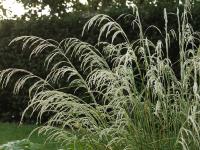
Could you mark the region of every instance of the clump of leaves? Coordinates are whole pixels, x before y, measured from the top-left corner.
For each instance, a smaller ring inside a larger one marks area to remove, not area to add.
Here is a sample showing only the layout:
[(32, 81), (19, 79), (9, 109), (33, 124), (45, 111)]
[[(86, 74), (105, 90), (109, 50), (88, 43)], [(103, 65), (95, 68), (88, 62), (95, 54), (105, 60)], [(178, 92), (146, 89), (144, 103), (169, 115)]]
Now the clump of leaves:
[(38, 144), (33, 143), (26, 139), (22, 139), (24, 140), (18, 140), (10, 142), (7, 143), (0, 146), (0, 149), (3, 150), (40, 150), (41, 148), (42, 147)]
[[(138, 40), (130, 41), (122, 27), (113, 19), (106, 15), (100, 14), (93, 17), (86, 23), (83, 30), (83, 34), (92, 27), (100, 28), (98, 42), (94, 46), (75, 38), (68, 38), (58, 42), (51, 39), (44, 39), (33, 36), (24, 36), (14, 39), (11, 43), (22, 41), (24, 50), (28, 47), (31, 51), (30, 58), (39, 55), (46, 50), (47, 56), (44, 62), (45, 68), (49, 73), (45, 79), (31, 73), (31, 72), (21, 69), (9, 69), (1, 71), (0, 76), (1, 84), (4, 88), (15, 75), (20, 73), (23, 76), (17, 80), (14, 89), (14, 93), (18, 93), (28, 81), (34, 82), (29, 89), (30, 102), (23, 115), (29, 110), (38, 114), (38, 123), (47, 112), (50, 116), (49, 120), (43, 126), (36, 129), (39, 133), (48, 135), (48, 140), (55, 140), (61, 142), (66, 145), (73, 143), (75, 148), (78, 144), (83, 145), (88, 149), (95, 149), (98, 145), (100, 149), (164, 149), (198, 149), (200, 145), (200, 122), (199, 118), (200, 112), (199, 96), (200, 74), (200, 61), (198, 45), (199, 41), (199, 33), (194, 31), (188, 21), (190, 16), (190, 1), (186, 1), (182, 15), (177, 8), (177, 14), (172, 14), (177, 17), (177, 31), (168, 28), (168, 13), (164, 9), (165, 29), (164, 35), (156, 26), (150, 26), (144, 33), (137, 7), (134, 7), (133, 14), (125, 15), (119, 17), (132, 18), (131, 25), (139, 28), (139, 35)], [(180, 78), (177, 77), (173, 69), (173, 64), (169, 57), (170, 40), (177, 40), (179, 47), (179, 54)], [(150, 28), (160, 32), (162, 37), (156, 42), (150, 41), (146, 34)], [(106, 36), (107, 40), (103, 40)]]

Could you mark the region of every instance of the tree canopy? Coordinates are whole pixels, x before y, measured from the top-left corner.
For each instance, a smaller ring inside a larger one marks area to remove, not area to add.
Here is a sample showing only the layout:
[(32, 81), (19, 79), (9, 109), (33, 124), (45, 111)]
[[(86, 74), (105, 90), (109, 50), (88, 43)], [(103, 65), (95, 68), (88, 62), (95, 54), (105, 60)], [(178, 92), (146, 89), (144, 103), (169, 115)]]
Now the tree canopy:
[[(30, 18), (31, 17), (36, 16), (34, 17), (38, 17), (45, 8), (49, 9), (50, 16), (56, 16), (61, 17), (67, 13), (72, 12), (78, 12), (82, 11), (89, 12), (94, 12), (104, 10), (106, 10), (112, 7), (126, 7), (130, 4), (135, 4), (139, 7), (145, 8), (150, 7), (158, 7), (162, 8), (164, 7), (173, 8), (171, 7), (176, 8), (178, 4), (184, 3), (184, 0), (134, 0), (85, 0), (85, 3), (82, 3), (81, 0), (15, 0), (18, 2), (22, 3), (26, 9), (26, 10), (30, 10), (25, 15)], [(197, 4), (198, 0), (193, 0), (195, 4), (196, 2)], [(2, 4), (1, 7), (0, 9), (3, 10)], [(1, 4), (3, 0), (0, 0)]]

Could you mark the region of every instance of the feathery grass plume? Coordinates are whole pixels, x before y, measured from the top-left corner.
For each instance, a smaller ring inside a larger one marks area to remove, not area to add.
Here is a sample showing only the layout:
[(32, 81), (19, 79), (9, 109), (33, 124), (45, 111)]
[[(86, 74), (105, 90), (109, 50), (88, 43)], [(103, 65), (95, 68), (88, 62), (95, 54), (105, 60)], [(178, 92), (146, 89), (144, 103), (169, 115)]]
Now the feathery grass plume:
[[(24, 85), (29, 80), (34, 79), (34, 84), (29, 88), (30, 102), (23, 114), (29, 109), (38, 114), (38, 123), (42, 119), (44, 114), (49, 113), (50, 116), (47, 122), (37, 129), (38, 133), (48, 135), (48, 140), (55, 140), (67, 145), (73, 144), (75, 146), (84, 145), (86, 149), (117, 149), (121, 150), (146, 149), (199, 149), (200, 143), (200, 94), (199, 86), (200, 84), (200, 65), (199, 33), (194, 31), (192, 27), (188, 22), (191, 8), (189, 0), (186, 0), (183, 13), (181, 15), (178, 8), (176, 13), (178, 30), (169, 29), (168, 24), (170, 21), (166, 9), (164, 10), (165, 28), (165, 34), (162, 34), (160, 29), (154, 26), (148, 27), (144, 33), (137, 7), (134, 7), (133, 14), (125, 16), (133, 17), (131, 23), (133, 29), (137, 26), (139, 29), (139, 35), (137, 40), (131, 42), (125, 32), (117, 21), (106, 15), (101, 14), (93, 17), (86, 23), (83, 29), (83, 33), (93, 27), (100, 28), (98, 43), (94, 46), (75, 38), (68, 38), (59, 42), (49, 39), (46, 40), (35, 36), (25, 36), (14, 39), (11, 43), (19, 41), (23, 41), (23, 49), (29, 48), (31, 50), (30, 55), (30, 59), (34, 55), (40, 55), (43, 51), (47, 50), (48, 54), (43, 64), (49, 73), (45, 79), (40, 78), (27, 71), (19, 69), (8, 69), (0, 72), (0, 80), (2, 87), (6, 86), (14, 75), (23, 71), (23, 76), (17, 81), (14, 87), (14, 92), (17, 93)], [(180, 65), (180, 80), (176, 75), (173, 69), (173, 64), (168, 55), (168, 51), (170, 47), (170, 38), (174, 38), (177, 42), (179, 46), (179, 53), (180, 57), (178, 61)], [(155, 43), (149, 40), (146, 35), (150, 28), (156, 30), (161, 34), (161, 38)], [(111, 41), (102, 41), (102, 35), (112, 36)], [(120, 42), (116, 40), (118, 36), (122, 36), (124, 41)]]

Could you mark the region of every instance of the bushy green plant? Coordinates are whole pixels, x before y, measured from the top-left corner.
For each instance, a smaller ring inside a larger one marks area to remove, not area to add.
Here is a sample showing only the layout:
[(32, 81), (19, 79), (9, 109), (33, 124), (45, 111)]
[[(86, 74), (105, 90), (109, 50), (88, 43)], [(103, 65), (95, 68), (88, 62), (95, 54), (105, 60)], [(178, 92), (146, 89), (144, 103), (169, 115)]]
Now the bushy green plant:
[(0, 145), (0, 149), (3, 150), (40, 150), (41, 148), (42, 147), (38, 144), (35, 144), (26, 139), (22, 139), (24, 140), (19, 140), (6, 143), (7, 144)]
[[(14, 88), (14, 93), (18, 93), (28, 81), (32, 80), (34, 83), (29, 89), (30, 102), (24, 113), (24, 114), (29, 110), (38, 113), (38, 123), (46, 113), (50, 116), (49, 120), (41, 127), (36, 129), (39, 133), (48, 135), (48, 140), (55, 140), (67, 145), (73, 143), (74, 147), (78, 145), (84, 145), (85, 149), (164, 149), (199, 149), (200, 143), (200, 109), (199, 100), (200, 70), (200, 52), (198, 48), (199, 38), (198, 32), (194, 32), (192, 27), (188, 22), (190, 14), (190, 2), (186, 1), (184, 8), (184, 12), (180, 14), (178, 8), (176, 13), (177, 21), (178, 31), (168, 29), (168, 14), (164, 9), (165, 29), (165, 33), (161, 35), (161, 39), (155, 43), (151, 42), (146, 35), (147, 31), (152, 28), (160, 32), (155, 26), (150, 26), (144, 33), (137, 8), (133, 8), (133, 14), (123, 16), (133, 18), (132, 25), (139, 27), (139, 38), (135, 41), (130, 41), (124, 31), (118, 23), (109, 16), (101, 14), (94, 17), (87, 22), (84, 27), (83, 33), (93, 27), (99, 27), (100, 31), (98, 41), (94, 46), (75, 38), (68, 38), (59, 42), (49, 39), (44, 39), (32, 36), (24, 36), (14, 39), (11, 43), (18, 41), (23, 41), (23, 50), (27, 47), (31, 49), (30, 57), (39, 55), (45, 51), (48, 53), (44, 63), (49, 73), (45, 79), (42, 78), (22, 69), (8, 69), (1, 71), (0, 78), (2, 87), (7, 86), (8, 82), (14, 78), (14, 76), (20, 73), (22, 77), (16, 81)], [(168, 52), (171, 38), (178, 40), (179, 48), (179, 54), (180, 74), (180, 79), (176, 76), (173, 69), (173, 65), (169, 57)], [(107, 41), (102, 40), (104, 36), (107, 37)]]

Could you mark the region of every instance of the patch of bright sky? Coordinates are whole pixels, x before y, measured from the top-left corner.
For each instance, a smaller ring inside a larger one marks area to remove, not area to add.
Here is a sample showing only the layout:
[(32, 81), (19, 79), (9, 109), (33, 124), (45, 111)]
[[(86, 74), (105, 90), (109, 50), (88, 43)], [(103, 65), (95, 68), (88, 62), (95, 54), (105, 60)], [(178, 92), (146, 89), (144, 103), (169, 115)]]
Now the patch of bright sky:
[[(9, 18), (13, 18), (15, 16), (19, 17), (26, 13), (28, 10), (25, 9), (22, 3), (20, 3), (15, 0), (3, 0), (2, 4), (3, 6), (7, 11), (6, 17), (5, 15), (4, 17), (2, 13), (1, 14), (3, 19)], [(47, 6), (38, 14), (41, 15), (43, 14), (48, 15), (49, 13), (50, 8)], [(40, 9), (38, 8), (33, 8), (32, 11), (35, 10)]]
[[(8, 18), (10, 18), (10, 17), (15, 15), (20, 16), (24, 14), (25, 12), (25, 8), (24, 10), (23, 4), (19, 3), (14, 0), (3, 0), (2, 4), (5, 9), (8, 10), (7, 15)], [(3, 16), (4, 19), (6, 16)]]

